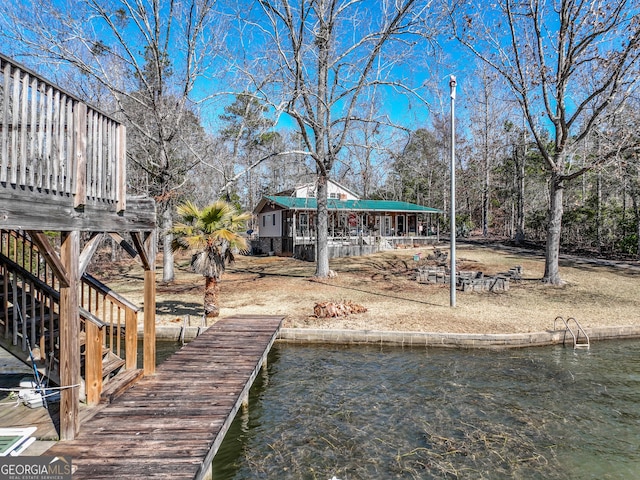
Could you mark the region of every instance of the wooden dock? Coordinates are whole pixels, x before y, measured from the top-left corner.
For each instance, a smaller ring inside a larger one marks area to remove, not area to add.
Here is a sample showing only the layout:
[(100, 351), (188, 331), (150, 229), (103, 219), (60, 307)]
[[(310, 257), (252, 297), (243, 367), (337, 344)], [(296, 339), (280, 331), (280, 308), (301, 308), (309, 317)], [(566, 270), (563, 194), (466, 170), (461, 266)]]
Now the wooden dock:
[(264, 316), (238, 316), (220, 320), (158, 367), (155, 375), (145, 378), (82, 425), (80, 433), (75, 440), (59, 442), (47, 451), (45, 455), (70, 456), (74, 467), (73, 480), (88, 479), (140, 478), (202, 479), (210, 474), (211, 462), (242, 403), (248, 400), (249, 389), (264, 364), (282, 323), (282, 317)]

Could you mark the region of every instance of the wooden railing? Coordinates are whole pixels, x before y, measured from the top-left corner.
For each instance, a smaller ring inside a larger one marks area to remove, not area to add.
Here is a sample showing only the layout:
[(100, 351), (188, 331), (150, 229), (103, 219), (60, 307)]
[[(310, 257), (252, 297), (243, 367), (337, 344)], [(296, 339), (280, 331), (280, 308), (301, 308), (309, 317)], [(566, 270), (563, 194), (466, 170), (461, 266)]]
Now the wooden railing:
[(125, 127), (109, 116), (85, 104), (77, 98), (48, 82), (33, 72), (0, 54), (0, 183), (47, 192), (72, 196), (76, 208), (91, 202), (114, 203), (118, 212), (125, 209), (126, 181), (126, 136)]
[(54, 290), (59, 290), (59, 283), (53, 271), (48, 265), (44, 258), (31, 239), (21, 231), (16, 231), (0, 230), (0, 252), (17, 265), (29, 272), (39, 280), (49, 286)]
[(104, 346), (116, 355), (126, 360), (126, 368), (135, 368), (137, 356), (137, 315), (139, 308), (91, 276), (85, 273), (82, 278), (80, 297), (80, 306), (90, 312), (106, 324)]
[[(0, 231), (0, 274), (2, 278), (2, 311), (0, 315), (0, 326), (6, 339), (26, 352), (30, 348), (39, 350), (37, 357), (48, 363), (46, 367), (50, 369), (58, 358), (58, 323), (60, 308), (59, 282), (48, 267), (44, 258), (29, 236), (17, 231)], [(123, 358), (125, 369), (135, 369), (137, 365), (137, 307), (88, 274), (83, 274), (79, 295), (81, 330), (84, 336), (85, 372), (87, 399), (88, 403), (97, 403), (102, 391), (103, 377), (110, 375), (110, 369), (120, 367)]]
[(0, 274), (2, 278), (2, 310), (0, 318), (4, 338), (11, 341), (12, 345), (19, 346), (22, 351), (27, 352), (29, 347), (39, 351), (38, 357), (44, 361), (50, 360), (52, 355), (57, 358), (57, 339), (55, 334), (50, 334), (57, 331), (57, 321), (59, 317), (59, 294), (28, 271), (23, 270), (19, 265), (2, 255), (0, 259)]

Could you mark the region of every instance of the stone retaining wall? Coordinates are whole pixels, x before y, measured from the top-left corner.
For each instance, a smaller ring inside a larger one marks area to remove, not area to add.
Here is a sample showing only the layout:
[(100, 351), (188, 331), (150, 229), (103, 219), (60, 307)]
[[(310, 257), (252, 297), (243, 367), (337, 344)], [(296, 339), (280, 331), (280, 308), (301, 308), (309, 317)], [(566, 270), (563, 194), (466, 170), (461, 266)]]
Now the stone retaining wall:
[[(283, 342), (307, 344), (370, 344), (395, 346), (464, 348), (514, 348), (549, 345), (562, 343), (565, 331), (561, 330), (516, 334), (470, 334), (388, 331), (307, 329), (282, 328), (277, 339)], [(585, 329), (591, 341), (640, 338), (640, 325), (586, 328)], [(157, 339), (179, 341), (183, 336), (185, 341), (191, 340), (207, 327), (183, 327), (177, 326), (156, 326)], [(137, 333), (142, 339), (142, 330)], [(571, 337), (566, 340), (571, 343)]]

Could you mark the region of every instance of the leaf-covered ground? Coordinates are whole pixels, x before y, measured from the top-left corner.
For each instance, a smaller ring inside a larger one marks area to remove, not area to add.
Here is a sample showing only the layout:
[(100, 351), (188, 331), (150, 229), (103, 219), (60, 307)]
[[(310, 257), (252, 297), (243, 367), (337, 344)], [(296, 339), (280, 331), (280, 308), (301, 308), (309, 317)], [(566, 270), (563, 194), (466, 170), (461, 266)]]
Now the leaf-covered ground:
[[(286, 327), (337, 328), (465, 333), (505, 333), (534, 332), (552, 329), (556, 316), (574, 317), (585, 327), (637, 324), (640, 319), (640, 298), (637, 294), (640, 269), (636, 263), (630, 268), (621, 268), (602, 262), (594, 263), (571, 257), (561, 259), (561, 275), (565, 282), (561, 287), (541, 284), (545, 264), (541, 253), (480, 244), (458, 244), (456, 255), (459, 269), (481, 271), (485, 274), (504, 272), (517, 265), (523, 268), (522, 280), (511, 283), (508, 292), (456, 292), (456, 308), (450, 308), (449, 285), (425, 285), (416, 282), (416, 269), (433, 251), (433, 247), (398, 249), (367, 256), (331, 259), (331, 269), (337, 274), (334, 278), (320, 280), (313, 277), (316, 265), (293, 258), (238, 256), (236, 263), (228, 268), (221, 282), (221, 317), (236, 314), (272, 314), (286, 316)], [(187, 257), (178, 259), (175, 282), (162, 284), (161, 263), (159, 258), (157, 296), (157, 320), (159, 324), (181, 323), (188, 314), (193, 325), (199, 325), (202, 314), (204, 278), (189, 272)], [(142, 268), (132, 260), (98, 262), (92, 264), (92, 272), (116, 291), (142, 307), (143, 289)], [(313, 313), (315, 303), (349, 301), (366, 307), (367, 312), (336, 318), (316, 318)], [(422, 253), (420, 262), (413, 260), (416, 253)]]

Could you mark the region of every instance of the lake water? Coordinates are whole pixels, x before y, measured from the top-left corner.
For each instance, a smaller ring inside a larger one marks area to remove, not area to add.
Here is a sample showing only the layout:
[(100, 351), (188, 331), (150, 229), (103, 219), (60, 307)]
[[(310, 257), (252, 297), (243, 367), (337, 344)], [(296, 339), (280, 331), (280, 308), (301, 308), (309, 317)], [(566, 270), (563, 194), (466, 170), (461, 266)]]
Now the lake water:
[(627, 479), (640, 477), (640, 341), (609, 341), (592, 343), (590, 350), (575, 350), (563, 346), (496, 351), (363, 347), (275, 345), (267, 371), (258, 380), (252, 390), (248, 415), (239, 414), (213, 463), (214, 480), (267, 479), (395, 479), (461, 478), (476, 479)]

